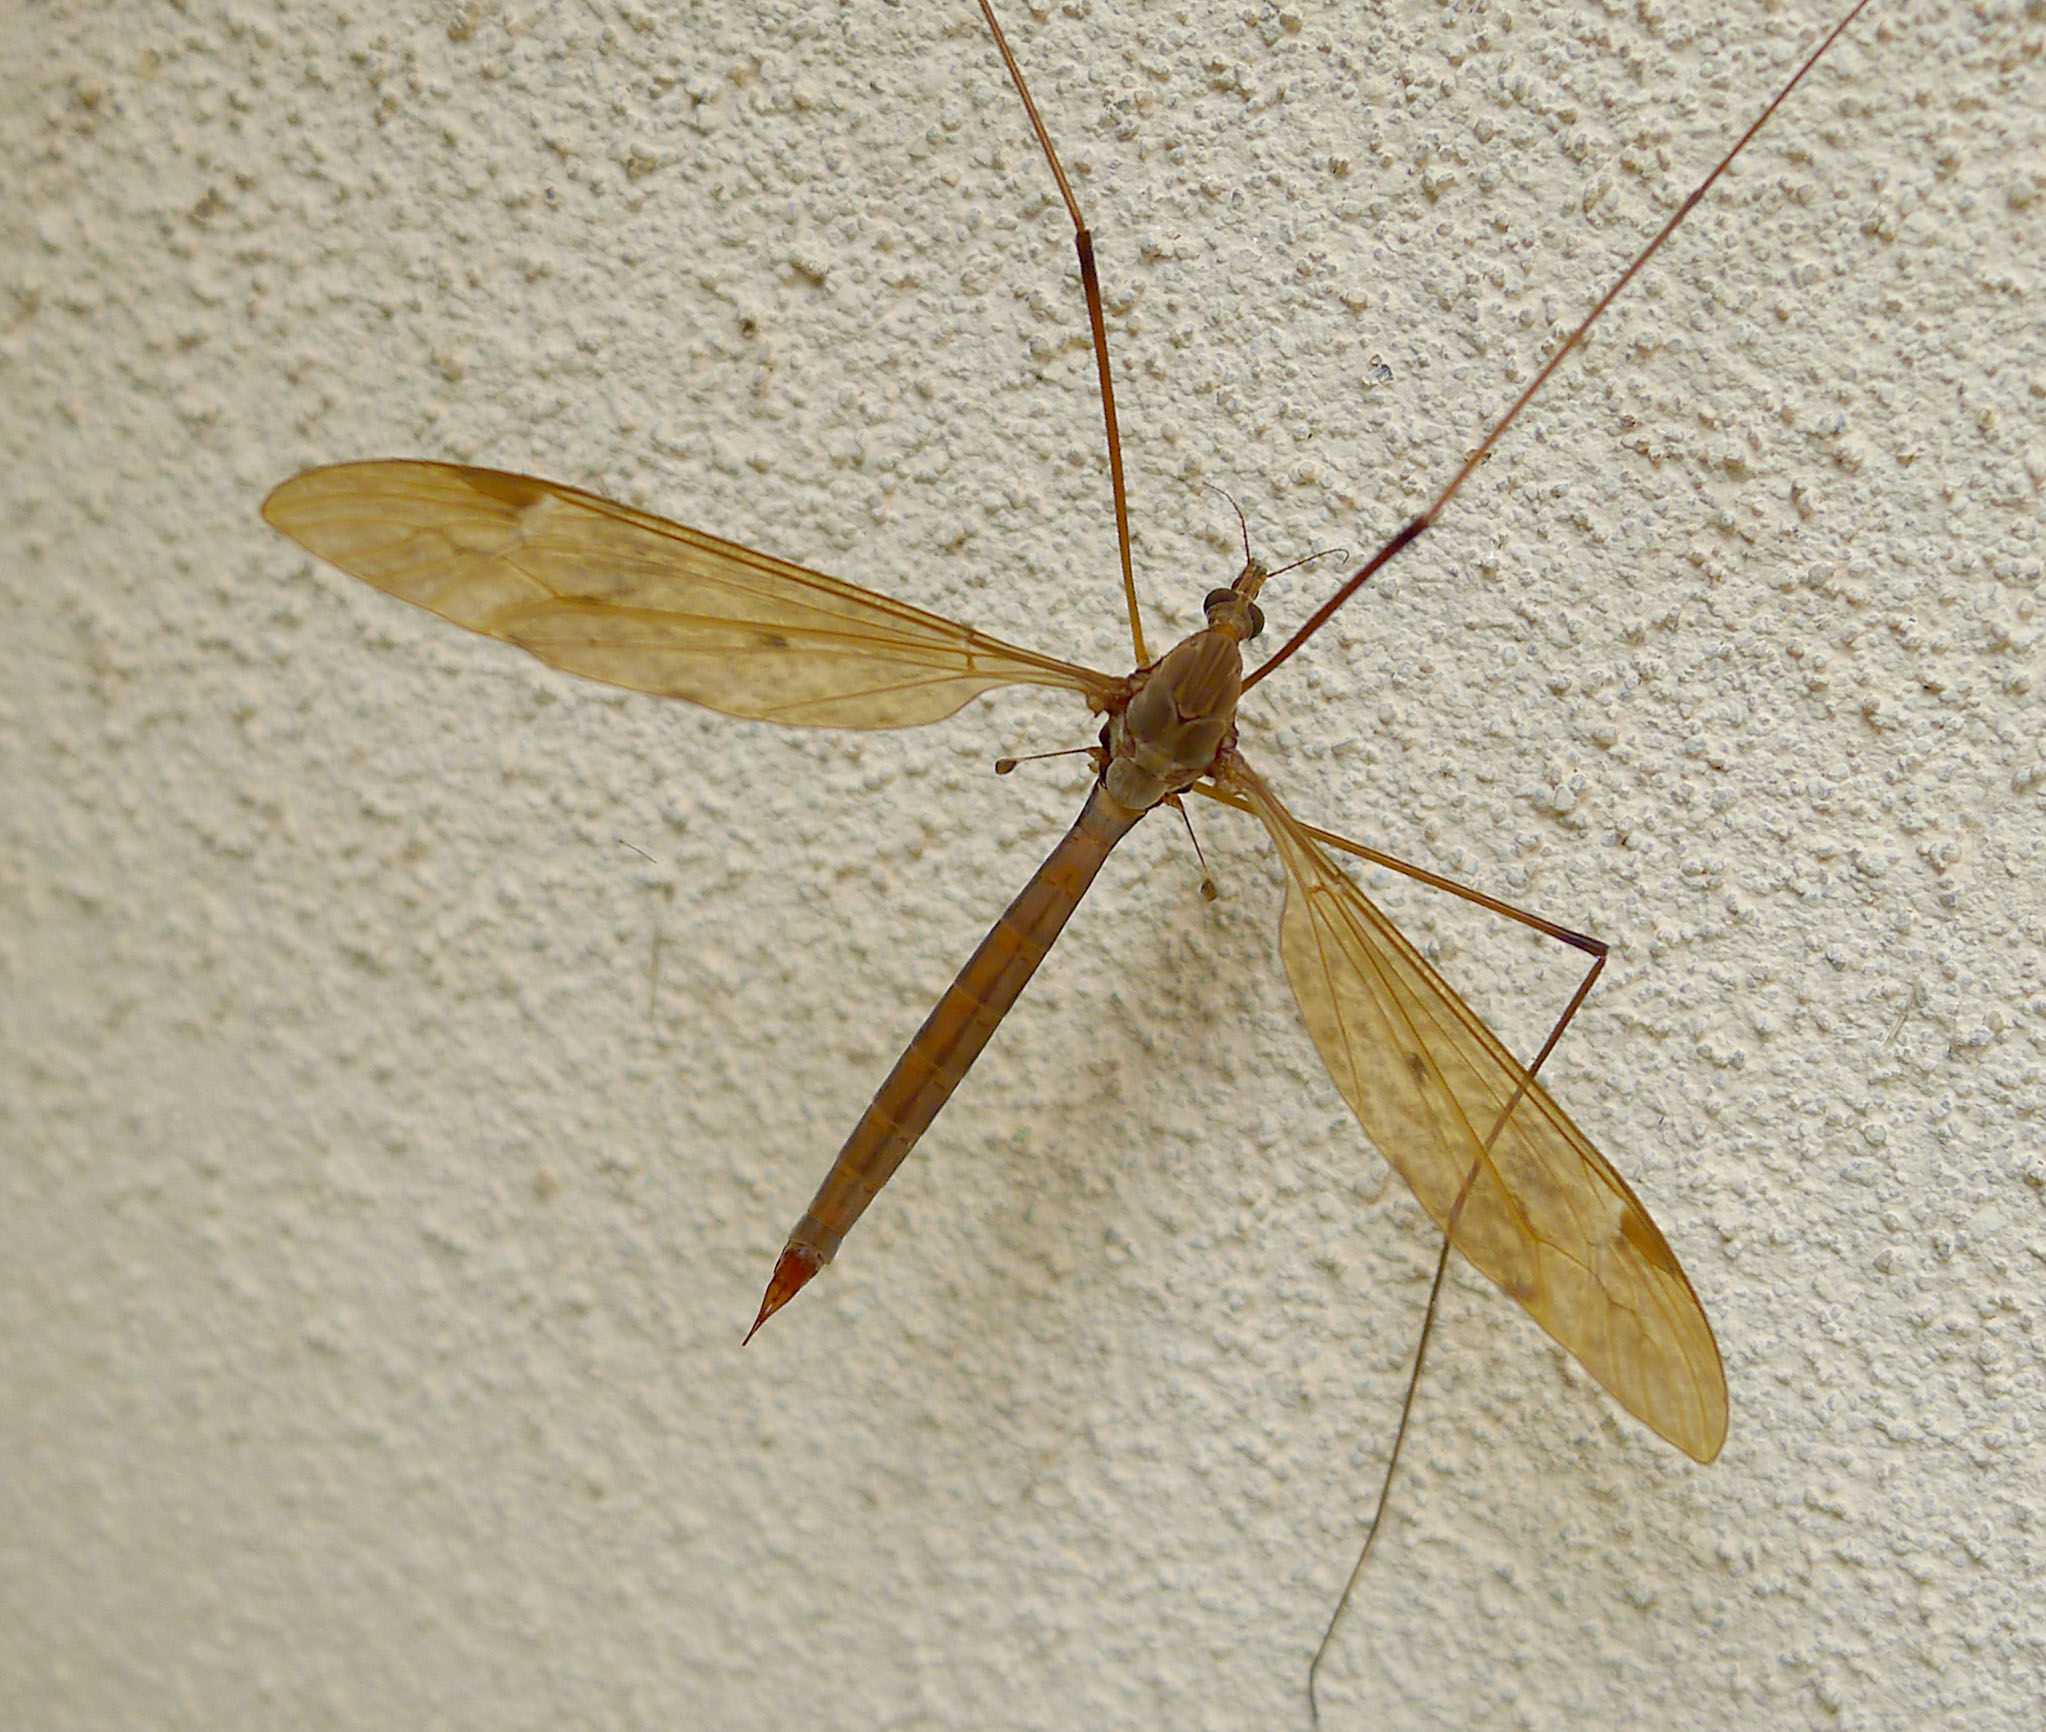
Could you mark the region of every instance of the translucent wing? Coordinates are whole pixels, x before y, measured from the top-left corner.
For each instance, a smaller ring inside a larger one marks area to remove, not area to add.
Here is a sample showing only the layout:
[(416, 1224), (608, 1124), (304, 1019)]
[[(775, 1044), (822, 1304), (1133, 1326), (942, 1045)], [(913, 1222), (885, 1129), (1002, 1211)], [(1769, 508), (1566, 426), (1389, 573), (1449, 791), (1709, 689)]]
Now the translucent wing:
[(1301, 1012), (1337, 1085), (1367, 1133), (1440, 1226), (1468, 1180), (1470, 1189), (1450, 1236), (1461, 1253), (1520, 1303), (1631, 1412), (1694, 1459), (1710, 1462), (1724, 1443), (1728, 1411), (1723, 1366), (1703, 1309), (1667, 1244), (1627, 1185), (1466, 1004), (1334, 864), (1256, 775), (1238, 762), (1220, 778), (1224, 789), (1245, 799), (1267, 827), (1282, 856), (1288, 887), (1281, 927), (1282, 954)]
[(374, 586), (472, 630), (509, 641), (555, 667), (634, 690), (683, 698), (729, 715), (797, 725), (887, 729), (938, 720), (992, 687), (1022, 682), (1074, 690), (1098, 708), (1117, 683), (1103, 675), (1018, 648), (924, 611), (575, 489), (504, 472), (420, 461), (375, 461), (312, 469), (279, 486), (263, 504), (265, 519), (313, 553)]

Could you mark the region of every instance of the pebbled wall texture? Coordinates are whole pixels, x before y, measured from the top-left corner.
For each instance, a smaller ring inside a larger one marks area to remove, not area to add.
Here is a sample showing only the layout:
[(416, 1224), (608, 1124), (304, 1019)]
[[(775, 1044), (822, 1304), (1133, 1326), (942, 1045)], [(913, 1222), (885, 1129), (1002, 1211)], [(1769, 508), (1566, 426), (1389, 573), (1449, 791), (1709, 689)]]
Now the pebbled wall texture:
[[(1132, 836), (963, 1091), (825, 1276), (742, 1353), (738, 1344), (781, 1240), (899, 1045), (1080, 803), (1076, 760), (992, 778), (995, 755), (1086, 744), (1088, 717), (1048, 693), (996, 693), (940, 727), (888, 736), (782, 732), (568, 679), (318, 566), (259, 522), (264, 492), (304, 465), (393, 454), (496, 464), (587, 486), (1096, 666), (1128, 666), (1092, 366), (1067, 227), (976, 13), (942, 4), (16, 0), (0, 23), (0, 1718), (23, 1728), (1265, 1728), (1305, 1724), (1302, 1678), (1376, 1493), (1435, 1250), (1425, 1219), (1351, 1121), (1301, 1028), (1276, 958), (1277, 867), (1246, 820), (1200, 811), (1218, 904), (1169, 820)], [(2046, 15), (2037, 4), (1900, 0), (1869, 13), (1415, 549), (1245, 709), (1244, 748), (1303, 815), (1611, 941), (1612, 965), (1551, 1064), (1552, 1088), (1640, 1191), (1715, 1319), (1734, 1402), (1724, 1457), (1699, 1469), (1629, 1420), (1496, 1289), (1455, 1272), (1390, 1521), (1327, 1664), (1326, 1727), (2031, 1728), (2046, 1687), (2046, 797), (2041, 492), (2046, 475)], [(1231, 493), (1266, 558), (1373, 545), (1423, 503), (1826, 22), (1818, 5), (1091, 2), (1013, 10), (1015, 43), (1099, 237), (1145, 601), (1169, 641), (1240, 558)], [(1531, 1052), (1581, 973), (1576, 954), (1375, 870), (1364, 880), (1518, 1051)], [(1297, 621), (1340, 571), (1328, 560), (1271, 591), (1274, 623)]]

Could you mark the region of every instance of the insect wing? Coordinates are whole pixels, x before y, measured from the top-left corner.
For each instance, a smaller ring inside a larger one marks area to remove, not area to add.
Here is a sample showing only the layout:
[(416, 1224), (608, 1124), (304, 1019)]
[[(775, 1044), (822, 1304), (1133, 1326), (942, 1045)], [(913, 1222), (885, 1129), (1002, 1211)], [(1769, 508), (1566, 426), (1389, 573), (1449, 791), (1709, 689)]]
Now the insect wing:
[(1436, 1221), (1446, 1228), (1458, 1193), (1470, 1185), (1449, 1237), (1472, 1263), (1514, 1298), (1629, 1411), (1693, 1458), (1708, 1463), (1724, 1444), (1728, 1409), (1723, 1366), (1703, 1309), (1664, 1239), (1628, 1186), (1468, 1006), (1320, 848), (1254, 773), (1238, 764), (1222, 784), (1249, 801), (1279, 848), (1288, 884), (1280, 946), (1299, 1007), (1332, 1077), (1366, 1132)]
[(265, 519), (309, 551), (378, 588), (485, 635), (501, 638), (566, 671), (647, 693), (682, 698), (732, 716), (795, 725), (875, 729), (940, 720), (990, 688), (1019, 682), (1074, 690), (1098, 708), (1116, 682), (1100, 674), (1016, 647), (930, 613), (573, 488), (499, 471), (420, 461), (375, 461), (314, 468), (280, 485), (264, 503)]

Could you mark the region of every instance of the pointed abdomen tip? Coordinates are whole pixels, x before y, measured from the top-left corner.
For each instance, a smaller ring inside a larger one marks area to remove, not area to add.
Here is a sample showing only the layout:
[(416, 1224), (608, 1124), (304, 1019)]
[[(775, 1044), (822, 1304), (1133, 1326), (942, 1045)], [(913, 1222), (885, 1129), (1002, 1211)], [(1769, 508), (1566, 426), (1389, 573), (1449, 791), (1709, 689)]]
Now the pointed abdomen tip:
[(790, 1243), (781, 1253), (767, 1287), (758, 1313), (744, 1340), (748, 1343), (767, 1320), (792, 1299), (814, 1276), (823, 1265), (823, 1258), (813, 1250)]

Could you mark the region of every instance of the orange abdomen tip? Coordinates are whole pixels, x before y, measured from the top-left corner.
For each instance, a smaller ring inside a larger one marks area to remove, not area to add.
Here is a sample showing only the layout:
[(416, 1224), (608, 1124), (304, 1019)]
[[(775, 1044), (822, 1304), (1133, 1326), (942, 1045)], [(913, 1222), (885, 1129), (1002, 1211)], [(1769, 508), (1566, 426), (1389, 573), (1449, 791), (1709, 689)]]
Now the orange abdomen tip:
[(782, 1251), (769, 1282), (758, 1313), (745, 1339), (748, 1343), (765, 1322), (807, 1284), (823, 1265), (824, 1260), (816, 1251), (790, 1243)]

